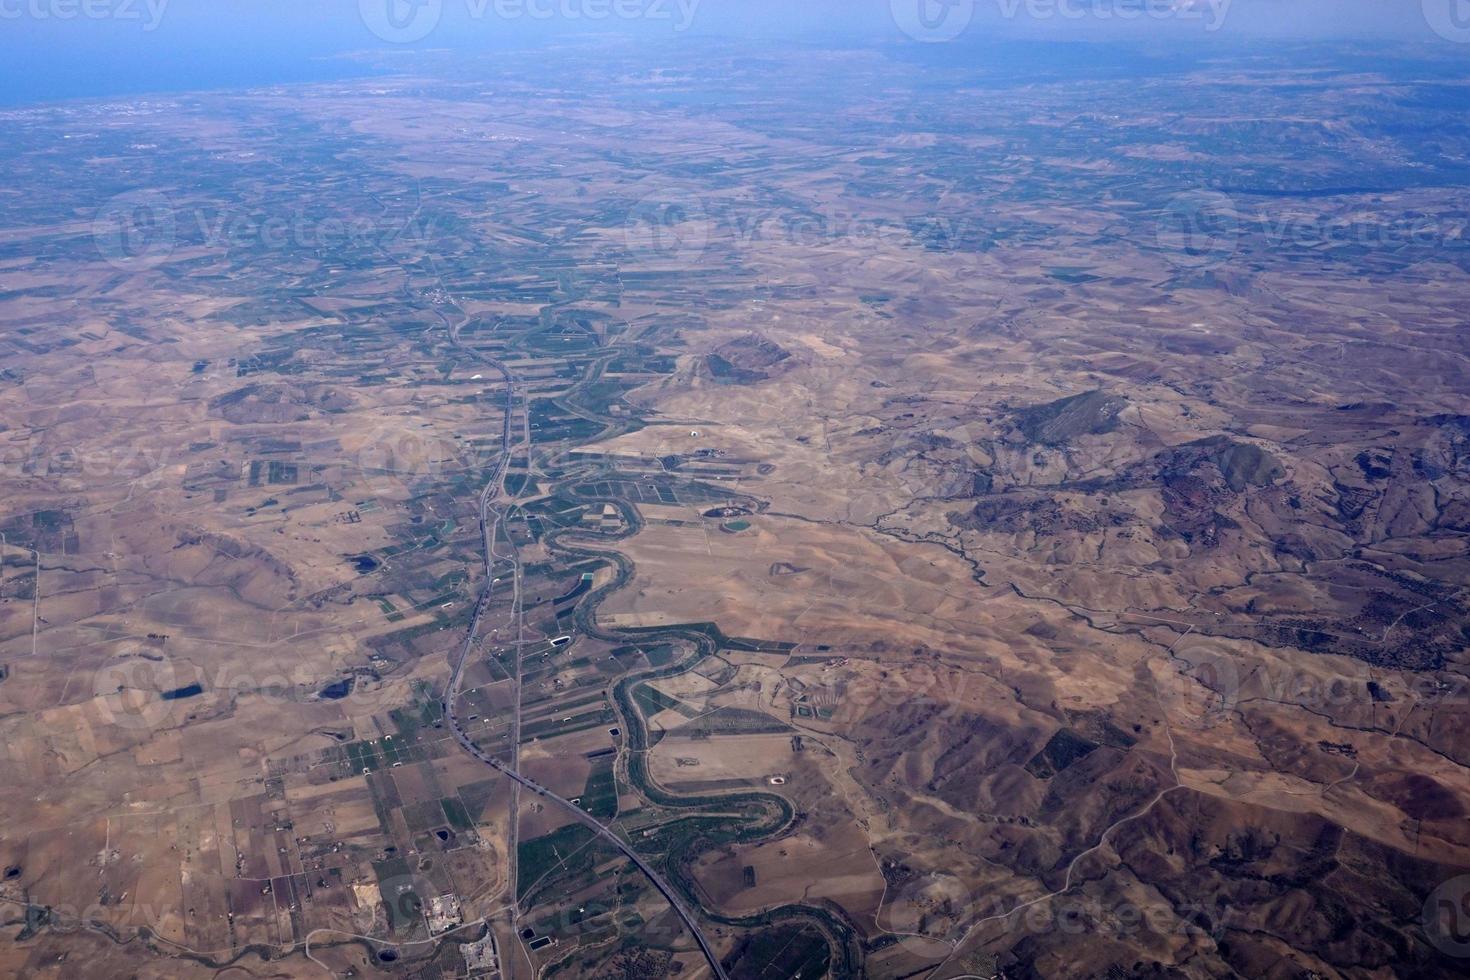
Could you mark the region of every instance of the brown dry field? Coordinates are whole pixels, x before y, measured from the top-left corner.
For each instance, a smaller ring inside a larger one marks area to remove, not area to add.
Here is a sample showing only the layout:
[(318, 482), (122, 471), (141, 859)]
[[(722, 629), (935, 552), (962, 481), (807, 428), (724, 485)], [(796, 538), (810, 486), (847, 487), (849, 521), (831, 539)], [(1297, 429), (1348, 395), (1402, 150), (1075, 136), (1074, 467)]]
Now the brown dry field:
[[(1446, 261), (1372, 275), (1241, 250), (1238, 273), (1178, 269), (1133, 201), (1065, 193), (1065, 173), (1190, 159), (1193, 151), (1144, 139), (1105, 161), (1015, 156), (1006, 140), (918, 133), (873, 144), (663, 108), (539, 101), (455, 81), (452, 99), (405, 78), (163, 103), (124, 118), (97, 106), (26, 125), (48, 147), (67, 129), (186, 148), (209, 174), (154, 173), (181, 211), (223, 200), (289, 210), (321, 187), (369, 213), (387, 198), (447, 215), (441, 268), (354, 253), (352, 269), (319, 252), (182, 241), (157, 267), (119, 269), (98, 255), (79, 201), (6, 229), (0, 281), (6, 376), (0, 388), (0, 781), (0, 897), (9, 905), (0, 969), (6, 975), (309, 976), (329, 970), (386, 976), (374, 943), (424, 943), (423, 922), (395, 920), (378, 881), (458, 897), (468, 920), (487, 918), (525, 978), (574, 950), (533, 955), (513, 934), (511, 849), (569, 826), (568, 813), (522, 792), (456, 749), (434, 710), (481, 581), (475, 496), (500, 432), (498, 388), (450, 349), (441, 319), (451, 304), (477, 326), (581, 316), (596, 355), (576, 362), (533, 346), (506, 355), (524, 390), (512, 422), (637, 420), (605, 440), (549, 439), (527, 458), (522, 569), (560, 562), (544, 531), (569, 501), (597, 498), (570, 541), (626, 556), (629, 578), (594, 610), (599, 631), (711, 623), (762, 652), (722, 649), (652, 687), (683, 704), (648, 717), (650, 779), (736, 825), (717, 797), (752, 790), (782, 796), (796, 816), (781, 836), (680, 854), (699, 898), (722, 917), (819, 904), (876, 946), (864, 975), (946, 979), (1021, 963), (1039, 976), (1126, 973), (1137, 963), (1185, 977), (1446, 975), (1423, 938), (1423, 898), (1470, 867), (1470, 628), (1464, 302), (1470, 274)], [(856, 210), (890, 234), (747, 238), (718, 221), (693, 262), (624, 254), (627, 210), (641, 198), (696, 195), (711, 213), (759, 200)], [(586, 626), (553, 601), (581, 571), (538, 571), (526, 624), (538, 718), (566, 718), (555, 698), (606, 698), (620, 671), (610, 633), (551, 653), (545, 639)], [(619, 812), (662, 826), (678, 818), (628, 786), (628, 746), (601, 725), (525, 742), (523, 771), (567, 799), (583, 794), (595, 752), (617, 748)], [(917, 189), (1027, 230), (974, 248), (928, 248), (901, 227), (931, 207)], [(509, 619), (499, 619), (464, 683), (494, 739), (507, 729)], [(297, 137), (264, 124), (282, 118), (332, 143), (285, 187), (228, 162), (256, 142), (285, 159)], [(583, 486), (653, 474), (680, 499), (620, 498), (640, 519), (626, 539), (594, 538), (609, 505)], [(1082, 94), (1042, 85), (1007, 95), (975, 91), (973, 110), (1027, 128)], [(980, 190), (930, 185), (922, 150), (939, 145), (1005, 162)], [(609, 854), (528, 919), (618, 897), (628, 865)], [(569, 395), (567, 376), (625, 380), (606, 415)], [(628, 905), (641, 927), (680, 930), (646, 885)], [(1446, 206), (1432, 187), (1373, 201), (1406, 212)], [(596, 937), (570, 975), (601, 976), (615, 944)], [(1302, 204), (1326, 221), (1367, 203), (1328, 197)], [(671, 366), (613, 369), (605, 345)], [(704, 970), (685, 936), (670, 942), (686, 977)], [(873, 167), (890, 183), (913, 181), (914, 196), (871, 194)], [(607, 153), (636, 143), (664, 177)], [(870, 109), (885, 132), (910, 109), (887, 101)], [(734, 951), (744, 934), (710, 918), (719, 949)], [(1142, 908), (1151, 928), (1116, 929), (1119, 910)], [(688, 175), (729, 165), (743, 176), (704, 185)], [(1057, 183), (1049, 196), (1028, 190), (1016, 167)], [(25, 908), (51, 907), (53, 923), (32, 935)], [(1093, 126), (1095, 105), (1079, 101), (1068, 125)], [(702, 514), (725, 501), (749, 527)], [(604, 562), (592, 588), (618, 581)]]

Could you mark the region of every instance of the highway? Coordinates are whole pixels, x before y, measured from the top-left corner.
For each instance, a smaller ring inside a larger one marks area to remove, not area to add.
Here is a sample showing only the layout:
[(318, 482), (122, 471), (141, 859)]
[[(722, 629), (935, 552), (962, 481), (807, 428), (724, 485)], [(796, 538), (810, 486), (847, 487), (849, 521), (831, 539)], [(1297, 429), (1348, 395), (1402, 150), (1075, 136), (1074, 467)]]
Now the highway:
[[(521, 580), (518, 556), (500, 556), (495, 553), (495, 540), (512, 501), (505, 500), (504, 484), (512, 457), (512, 430), (517, 379), (504, 363), (461, 342), (458, 327), (438, 308), (454, 347), (495, 369), (502, 377), (506, 390), (501, 450), (495, 470), (478, 498), (479, 522), (483, 546), (485, 583), (466, 636), (441, 699), (442, 712), (456, 741), (465, 752), (511, 779), (515, 784), (558, 806), (613, 845), (643, 873), (667, 901), (694, 938), (717, 980), (728, 980), (728, 975), (692, 913), (685, 905), (676, 891), (626, 842), (609, 827), (578, 806), (518, 772), (520, 725), (520, 697), (517, 689), (515, 713), (512, 722), (512, 765), (506, 765), (481, 750), (465, 731), (456, 711), (464, 670), (478, 638), (483, 619), (495, 590), (494, 562), (503, 557), (515, 565), (510, 577), (515, 591), (513, 608), (519, 608)], [(519, 645), (517, 649), (517, 675), (519, 671)]]

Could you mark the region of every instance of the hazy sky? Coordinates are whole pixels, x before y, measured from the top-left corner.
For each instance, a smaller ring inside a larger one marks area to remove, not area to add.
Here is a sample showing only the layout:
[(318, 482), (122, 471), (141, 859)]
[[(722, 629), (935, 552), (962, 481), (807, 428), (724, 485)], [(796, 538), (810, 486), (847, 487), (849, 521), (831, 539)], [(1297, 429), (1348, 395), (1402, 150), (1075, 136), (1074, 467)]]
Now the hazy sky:
[(488, 48), (536, 44), (572, 32), (607, 31), (665, 38), (709, 36), (789, 36), (812, 40), (841, 36), (873, 43), (969, 43), (1016, 37), (1080, 40), (1129, 38), (1212, 43), (1247, 42), (1255, 39), (1363, 37), (1426, 41), (1453, 55), (1470, 54), (1470, 0), (0, 0), (0, 100), (12, 103), (127, 92), (240, 85), (319, 77), (348, 69), (323, 59), (355, 50), (430, 47)]

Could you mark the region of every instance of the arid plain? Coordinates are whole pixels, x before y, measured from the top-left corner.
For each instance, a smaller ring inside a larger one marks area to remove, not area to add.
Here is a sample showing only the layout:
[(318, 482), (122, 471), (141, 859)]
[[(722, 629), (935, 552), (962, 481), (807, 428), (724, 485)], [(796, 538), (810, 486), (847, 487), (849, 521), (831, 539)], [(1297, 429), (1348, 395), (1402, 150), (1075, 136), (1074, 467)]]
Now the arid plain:
[[(0, 255), (0, 866), (6, 923), (0, 970), (15, 975), (256, 976), (705, 976), (760, 977), (1453, 977), (1468, 961), (1433, 912), (1470, 892), (1470, 604), (1470, 420), (1466, 406), (1465, 128), (1422, 64), (1402, 77), (1363, 74), (1349, 52), (1290, 78), (1249, 59), (1117, 79), (911, 62), (900, 56), (674, 49), (672, 71), (649, 73), (623, 52), (561, 52), (555, 86), (530, 85), (525, 56), (362, 81), (10, 111)], [(1441, 134), (1431, 148), (1401, 138), (1407, 113)]]

